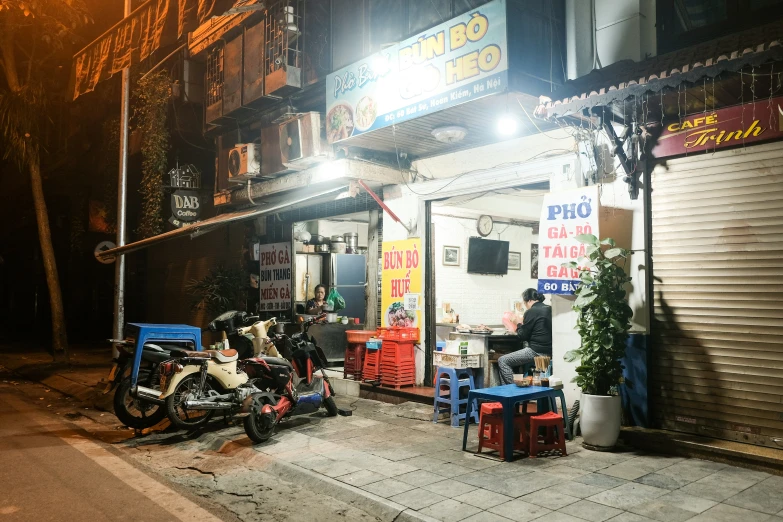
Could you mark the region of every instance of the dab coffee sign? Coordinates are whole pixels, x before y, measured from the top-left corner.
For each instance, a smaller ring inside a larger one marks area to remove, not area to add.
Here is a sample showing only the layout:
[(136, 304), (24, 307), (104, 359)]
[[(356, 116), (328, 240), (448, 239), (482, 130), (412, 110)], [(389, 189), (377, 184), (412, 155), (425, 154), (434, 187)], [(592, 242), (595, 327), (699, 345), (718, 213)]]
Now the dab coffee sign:
[(652, 153), (656, 158), (660, 158), (702, 151), (711, 151), (727, 147), (783, 138), (783, 97), (779, 97), (722, 109), (712, 112), (691, 115), (679, 121), (666, 123)]
[(198, 191), (192, 190), (177, 190), (171, 194), (171, 207), (172, 215), (169, 221), (176, 226), (180, 227), (186, 224), (197, 221), (200, 217), (201, 207), (200, 197)]

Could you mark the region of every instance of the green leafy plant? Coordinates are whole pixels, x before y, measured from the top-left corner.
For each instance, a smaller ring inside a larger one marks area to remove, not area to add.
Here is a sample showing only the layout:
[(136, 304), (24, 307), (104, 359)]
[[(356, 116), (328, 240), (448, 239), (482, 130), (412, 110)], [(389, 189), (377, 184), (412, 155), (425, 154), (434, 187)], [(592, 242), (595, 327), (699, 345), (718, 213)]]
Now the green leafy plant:
[(563, 265), (579, 270), (580, 283), (576, 291), (577, 298), (572, 308), (578, 312), (577, 328), (581, 338), (581, 347), (564, 354), (567, 362), (580, 361), (574, 381), (584, 393), (592, 395), (616, 395), (620, 384), (624, 382), (630, 386), (630, 382), (624, 381), (622, 373), (624, 368), (621, 361), (625, 354), (632, 311), (626, 302), (625, 284), (631, 281), (624, 268), (631, 251), (616, 247), (614, 239), (608, 238), (599, 241), (595, 235), (584, 234), (576, 236), (577, 241), (587, 245), (585, 258), (580, 258), (581, 266), (574, 262)]
[(142, 238), (152, 237), (162, 232), (163, 226), (162, 210), (164, 197), (163, 180), (167, 165), (167, 154), (169, 146), (169, 131), (166, 123), (167, 119), (171, 85), (168, 73), (162, 71), (151, 75), (139, 81), (134, 117), (143, 136), (142, 147), (142, 178), (139, 191), (142, 196), (142, 209), (137, 231)]
[(238, 268), (227, 268), (221, 265), (211, 269), (207, 275), (199, 280), (190, 280), (185, 289), (192, 297), (191, 310), (204, 310), (211, 316), (215, 316), (227, 311), (244, 309), (244, 301), (246, 290), (246, 273)]

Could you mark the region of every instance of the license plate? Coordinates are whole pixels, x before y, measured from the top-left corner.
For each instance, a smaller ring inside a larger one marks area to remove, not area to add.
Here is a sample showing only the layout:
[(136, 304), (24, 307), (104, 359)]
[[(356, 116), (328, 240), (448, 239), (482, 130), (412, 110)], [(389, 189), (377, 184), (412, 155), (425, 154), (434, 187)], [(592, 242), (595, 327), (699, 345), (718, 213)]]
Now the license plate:
[(160, 380), (160, 388), (161, 392), (164, 392), (166, 390), (166, 386), (167, 382), (168, 379), (166, 375), (161, 375)]

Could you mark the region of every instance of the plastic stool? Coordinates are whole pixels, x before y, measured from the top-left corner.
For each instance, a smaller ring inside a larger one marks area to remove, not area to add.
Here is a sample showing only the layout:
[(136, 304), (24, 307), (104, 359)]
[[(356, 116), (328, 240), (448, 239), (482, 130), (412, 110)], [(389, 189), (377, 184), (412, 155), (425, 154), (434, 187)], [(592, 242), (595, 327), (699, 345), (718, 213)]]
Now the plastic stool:
[[(505, 456), (504, 445), (504, 436), (502, 406), (498, 403), (489, 403), (489, 407), (485, 409), (483, 404), (481, 418), (479, 424), (478, 437), (479, 441), (477, 453), (481, 453), (483, 448), (493, 449), (499, 452), (500, 459), (504, 460)], [(514, 433), (513, 450), (527, 452), (528, 446), (527, 435), (528, 431), (527, 426), (528, 426), (530, 417), (526, 415), (515, 415), (513, 424), (514, 426)]]
[[(541, 414), (530, 418), (529, 457), (533, 458), (537, 457), (539, 452), (556, 450), (560, 452), (562, 456), (567, 456), (565, 441), (565, 435), (564, 420), (562, 416), (552, 412)], [(546, 428), (546, 433), (543, 440), (539, 440), (539, 428)]]
[[(445, 367), (438, 367), (435, 376), (435, 389), (433, 422), (437, 423), (441, 410), (447, 409), (450, 413), (452, 427), (460, 427), (460, 421), (465, 419), (465, 414), (460, 407), (467, 404), (467, 398), (460, 399), (460, 389), (465, 387), (471, 390), (476, 388), (472, 372), (468, 369), (457, 369)], [(471, 418), (474, 422), (479, 423), (478, 408), (474, 405), (471, 414)]]

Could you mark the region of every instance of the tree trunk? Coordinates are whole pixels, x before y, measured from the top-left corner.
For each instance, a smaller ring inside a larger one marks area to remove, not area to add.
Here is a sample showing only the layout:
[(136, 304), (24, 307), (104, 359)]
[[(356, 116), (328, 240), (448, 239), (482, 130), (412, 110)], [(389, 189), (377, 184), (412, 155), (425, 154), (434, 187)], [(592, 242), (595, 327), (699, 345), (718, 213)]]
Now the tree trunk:
[(52, 346), (56, 358), (58, 353), (62, 353), (69, 364), (70, 361), (65, 319), (58, 273), (51, 238), (48, 213), (43, 191), (40, 169), (40, 159), (38, 154), (32, 154), (29, 164), (30, 175), (40, 244), (49, 293), (52, 325)]

